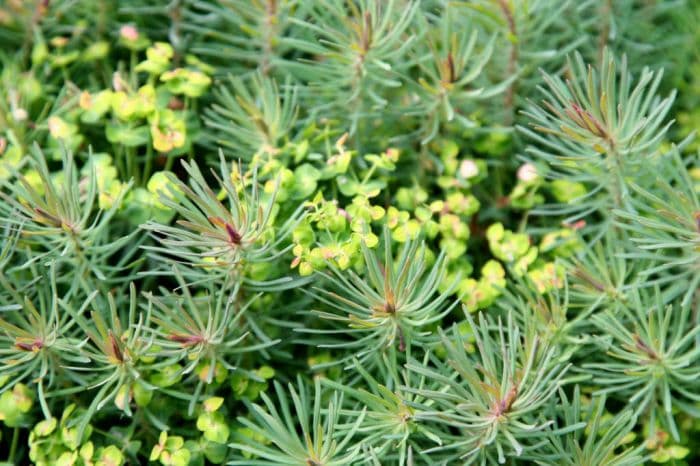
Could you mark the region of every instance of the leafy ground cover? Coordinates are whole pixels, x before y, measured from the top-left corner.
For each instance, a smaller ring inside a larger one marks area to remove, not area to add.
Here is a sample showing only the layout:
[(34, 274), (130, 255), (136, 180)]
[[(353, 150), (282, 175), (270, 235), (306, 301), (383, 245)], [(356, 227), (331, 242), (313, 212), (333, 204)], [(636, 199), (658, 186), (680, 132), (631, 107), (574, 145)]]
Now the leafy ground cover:
[(316, 466), (510, 464), (573, 465), (695, 464), (700, 456), (700, 163), (694, 131), (700, 126), (699, 6), (691, 0), (303, 0), (8, 0), (0, 4), (0, 460), (7, 464), (70, 465), (203, 464)]

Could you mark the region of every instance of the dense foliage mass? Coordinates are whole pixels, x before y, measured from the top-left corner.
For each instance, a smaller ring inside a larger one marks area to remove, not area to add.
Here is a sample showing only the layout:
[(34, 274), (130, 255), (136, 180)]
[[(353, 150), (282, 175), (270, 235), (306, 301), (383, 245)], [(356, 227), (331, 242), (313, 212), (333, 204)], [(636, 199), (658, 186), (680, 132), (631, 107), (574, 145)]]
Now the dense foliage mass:
[(692, 132), (700, 126), (700, 3), (688, 0), (6, 0), (0, 3), (0, 460), (4, 464), (111, 466), (128, 464), (301, 466), (514, 464), (618, 466), (648, 463), (695, 464), (700, 458), (700, 147)]

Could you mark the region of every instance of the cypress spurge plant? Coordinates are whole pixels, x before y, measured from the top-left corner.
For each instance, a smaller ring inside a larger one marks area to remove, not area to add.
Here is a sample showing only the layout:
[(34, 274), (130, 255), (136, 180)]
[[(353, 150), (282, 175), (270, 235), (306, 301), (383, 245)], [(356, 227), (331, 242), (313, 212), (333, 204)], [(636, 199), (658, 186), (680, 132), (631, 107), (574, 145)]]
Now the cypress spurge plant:
[[(126, 305), (126, 312), (119, 312), (115, 298), (111, 293), (99, 300), (98, 292), (94, 292), (87, 301), (94, 309), (88, 313), (86, 309), (74, 309), (68, 304), (64, 304), (64, 310), (77, 324), (90, 341), (81, 348), (81, 355), (85, 356), (87, 363), (78, 368), (85, 373), (82, 384), (75, 388), (97, 390), (79, 424), (78, 439), (81, 438), (88, 423), (93, 415), (111, 401), (116, 407), (127, 415), (132, 415), (131, 402), (135, 390), (151, 390), (155, 388), (144, 379), (147, 357), (153, 341), (145, 332), (149, 315), (138, 312), (136, 288), (131, 284), (127, 301), (118, 303), (122, 306)], [(74, 388), (66, 391), (57, 391), (53, 395), (59, 395), (75, 391)]]
[[(479, 464), (621, 466), (654, 463), (697, 464), (700, 448), (698, 294), (700, 170), (693, 140), (677, 138), (697, 130), (697, 35), (700, 7), (691, 0), (469, 0), (194, 0), (32, 1), (0, 3), (0, 463), (79, 466), (168, 465), (410, 466)], [(670, 124), (677, 109), (683, 114), (678, 130)], [(676, 102), (674, 83), (683, 83)]]
[(542, 76), (547, 85), (541, 105), (530, 107), (525, 114), (530, 117), (532, 129), (521, 129), (540, 146), (528, 148), (529, 154), (546, 162), (552, 171), (549, 177), (583, 183), (588, 192), (566, 205), (541, 210), (552, 214), (567, 215), (566, 222), (571, 223), (584, 219), (591, 225), (591, 214), (595, 211), (611, 220), (609, 213), (613, 208), (623, 208), (628, 201), (629, 195), (625, 178), (639, 173), (640, 167), (652, 161), (670, 124), (664, 120), (675, 98), (675, 92), (662, 100), (657, 94), (663, 73), (644, 69), (638, 79), (633, 79), (628, 69), (626, 60), (616, 61), (610, 52), (606, 52), (599, 71), (585, 64), (581, 55), (576, 55), (567, 64), (568, 79), (546, 74)]
[[(319, 102), (314, 111), (346, 121), (351, 135), (358, 131), (361, 124), (373, 116), (380, 115), (390, 102), (381, 96), (402, 85), (396, 78), (395, 71), (387, 64), (405, 55), (416, 35), (405, 35), (418, 11), (420, 2), (410, 1), (388, 0), (384, 2), (376, 0), (363, 0), (359, 2), (347, 2), (343, 0), (330, 0), (316, 3), (307, 3), (300, 8), (303, 16), (291, 18), (292, 23), (307, 30), (316, 40), (299, 42), (305, 52), (323, 57), (320, 62), (307, 63), (298, 75), (308, 83), (308, 98)], [(405, 63), (397, 63), (398, 67), (407, 67)]]
[(584, 9), (589, 2), (574, 2), (567, 0), (539, 0), (535, 1), (521, 0), (476, 0), (467, 2), (456, 2), (459, 22), (475, 23), (493, 34), (496, 41), (494, 45), (501, 53), (493, 55), (493, 61), (487, 71), (504, 81), (505, 90), (485, 103), (498, 117), (496, 121), (505, 125), (505, 129), (512, 125), (520, 106), (523, 95), (531, 95), (533, 90), (541, 83), (536, 71), (543, 68), (548, 70), (557, 69), (571, 52), (584, 43), (583, 37), (576, 33), (594, 20), (590, 17), (582, 14), (578, 15), (575, 21), (570, 20), (571, 11), (577, 8)]
[(456, 279), (443, 292), (438, 289), (446, 275), (444, 252), (435, 258), (432, 265), (428, 265), (425, 245), (418, 241), (407, 241), (400, 249), (398, 255), (394, 258), (390, 232), (385, 228), (381, 248), (377, 250), (370, 249), (365, 242), (361, 241), (362, 255), (367, 274), (364, 278), (349, 269), (343, 270), (330, 264), (330, 272), (325, 274), (332, 284), (330, 288), (317, 288), (315, 294), (318, 300), (328, 306), (329, 311), (319, 310), (314, 313), (323, 319), (340, 323), (346, 329), (304, 329), (300, 330), (320, 335), (347, 334), (355, 341), (343, 341), (335, 343), (321, 343), (322, 347), (355, 349), (351, 356), (365, 361), (390, 350), (404, 352), (408, 346), (430, 342), (430, 326), (443, 318), (458, 302), (447, 300), (456, 284)]
[[(323, 384), (346, 395), (350, 402), (343, 412), (353, 417), (365, 414), (365, 419), (357, 431), (364, 436), (364, 443), (372, 446), (372, 452), (384, 458), (389, 458), (400, 465), (411, 464), (414, 456), (420, 456), (426, 461), (430, 460), (428, 455), (423, 455), (425, 440), (431, 445), (441, 445), (444, 431), (439, 425), (420, 421), (417, 415), (420, 411), (416, 406), (421, 404), (430, 407), (433, 402), (419, 393), (429, 382), (425, 375), (419, 375), (409, 369), (399, 367), (395, 358), (385, 355), (379, 369), (381, 379), (375, 378), (359, 361), (355, 360), (351, 369), (359, 373), (362, 378), (362, 388), (355, 388), (348, 383), (342, 383), (331, 380), (323, 380)], [(430, 353), (425, 353), (422, 363), (427, 364)], [(353, 425), (343, 425), (340, 429), (353, 428)]]
[(575, 342), (579, 336), (577, 328), (590, 314), (594, 308), (584, 309), (574, 315), (569, 314), (569, 284), (566, 280), (561, 289), (557, 288), (546, 294), (538, 293), (536, 285), (525, 277), (521, 277), (512, 288), (504, 291), (504, 298), (499, 304), (502, 309), (512, 315), (520, 328), (532, 328), (543, 341), (560, 346), (563, 350), (572, 351), (571, 344)]
[(478, 324), (467, 314), (467, 320), (472, 330), (479, 357), (475, 358), (467, 352), (465, 338), (455, 325), (450, 335), (441, 330), (441, 339), (446, 353), (444, 359), (434, 355), (430, 365), (424, 365), (415, 360), (409, 361), (407, 368), (433, 381), (438, 388), (425, 388), (417, 390), (425, 399), (433, 401), (431, 406), (417, 406), (422, 409), (417, 418), (436, 422), (455, 429), (459, 432), (443, 440), (443, 445), (430, 449), (445, 454), (446, 461), (460, 461), (465, 464), (478, 463), (504, 463), (507, 457), (519, 457), (526, 451), (541, 448), (551, 437), (546, 428), (554, 421), (539, 419), (540, 409), (556, 395), (568, 366), (556, 362), (557, 348), (539, 340), (533, 333), (522, 334), (509, 314), (505, 323), (501, 321), (495, 323), (480, 314)]
[[(76, 323), (69, 313), (63, 312), (56, 284), (56, 267), (52, 264), (48, 277), (35, 275), (26, 288), (16, 288), (4, 273), (0, 272), (0, 285), (5, 295), (0, 303), (4, 312), (0, 316), (0, 376), (20, 382), (36, 384), (38, 398), (45, 416), (50, 417), (51, 410), (46, 399), (46, 393), (57, 388), (63, 378), (78, 379), (74, 366), (90, 361), (79, 352), (86, 343), (76, 336)], [(49, 286), (39, 288), (37, 293), (31, 289), (41, 280), (48, 280)], [(1, 393), (12, 388), (14, 384), (8, 384), (0, 388)], [(90, 300), (82, 308), (83, 312)], [(31, 270), (36, 274), (34, 266)]]
[(111, 220), (115, 215), (129, 186), (124, 187), (110, 207), (99, 208), (99, 176), (93, 166), (86, 177), (80, 177), (73, 154), (67, 151), (62, 152), (62, 171), (57, 177), (50, 172), (46, 157), (36, 146), (28, 162), (31, 166), (33, 176), (17, 173), (17, 180), (5, 180), (0, 182), (5, 190), (0, 195), (4, 202), (0, 203), (1, 222), (14, 229), (21, 229), (23, 239), (35, 245), (31, 261), (44, 260), (74, 268), (78, 271), (76, 276), (85, 283), (85, 289), (89, 292), (102, 281), (120, 281), (119, 273), (124, 272), (135, 251), (133, 235), (116, 236)]
[[(165, 174), (168, 182), (160, 192), (160, 201), (179, 215), (174, 226), (150, 221), (143, 227), (152, 233), (159, 246), (148, 247), (158, 259), (167, 264), (180, 264), (186, 266), (181, 272), (191, 281), (214, 280), (225, 287), (230, 287), (238, 280), (245, 276), (245, 266), (263, 264), (274, 260), (291, 248), (282, 244), (301, 217), (301, 208), (297, 209), (283, 224), (274, 225), (276, 187), (270, 195), (264, 195), (258, 183), (256, 170), (244, 174), (239, 165), (227, 163), (220, 153), (220, 173), (211, 172), (219, 188), (211, 188), (196, 163), (183, 162), (183, 166), (189, 176), (190, 184), (186, 184), (170, 173)], [(267, 285), (276, 285), (273, 281)]]
[[(241, 431), (232, 445), (233, 449), (239, 451), (243, 458), (234, 460), (230, 464), (234, 465), (269, 466), (281, 464), (299, 466), (342, 466), (360, 464), (364, 461), (360, 443), (355, 442), (355, 436), (364, 417), (364, 413), (351, 420), (341, 413), (342, 396), (336, 392), (331, 395), (326, 408), (324, 408), (324, 395), (319, 378), (315, 380), (313, 394), (309, 392), (302, 380), (298, 378), (296, 387), (290, 383), (286, 389), (279, 383), (275, 381), (275, 391), (278, 402), (278, 406), (265, 394), (261, 395), (264, 405), (255, 404), (251, 406), (252, 419), (240, 418), (239, 420), (249, 431)], [(346, 422), (351, 423), (349, 428), (339, 436), (336, 432), (338, 427)]]
[(247, 79), (230, 77), (214, 90), (217, 102), (205, 111), (205, 122), (211, 129), (217, 129), (216, 138), (212, 143), (217, 147), (230, 148), (234, 153), (261, 159), (273, 158), (283, 150), (286, 141), (293, 133), (298, 111), (296, 90), (288, 79), (282, 88), (273, 80), (260, 73), (256, 73)]
[(615, 309), (627, 300), (628, 285), (638, 280), (638, 276), (646, 267), (644, 262), (627, 260), (624, 256), (626, 251), (622, 244), (624, 240), (619, 232), (611, 231), (577, 257), (571, 258), (568, 266), (569, 274), (571, 307), (585, 312), (589, 310), (602, 308)]
[(1, 239), (2, 237), (2, 242), (0, 248), (0, 270), (4, 270), (6, 265), (8, 264), (12, 257), (15, 248), (17, 243), (16, 242), (19, 230), (11, 228), (11, 226), (5, 226), (3, 229)]
[[(647, 285), (666, 284), (680, 284), (678, 292), (684, 292), (683, 303), (690, 303), (693, 298), (697, 299), (697, 291), (700, 286), (700, 195), (681, 156), (678, 148), (674, 148), (665, 157), (670, 162), (654, 174), (653, 188), (645, 188), (636, 183), (630, 183), (630, 187), (635, 194), (629, 209), (616, 211), (617, 225), (627, 231), (636, 247), (625, 256), (636, 262), (652, 260), (654, 265), (640, 272)], [(699, 160), (697, 155), (689, 160)]]
[(564, 391), (560, 391), (561, 405), (553, 405), (553, 412), (560, 416), (556, 423), (566, 427), (575, 426), (580, 427), (560, 436), (553, 437), (549, 451), (543, 455), (534, 455), (534, 460), (539, 464), (548, 464), (553, 461), (558, 464), (574, 466), (595, 465), (620, 466), (630, 466), (643, 464), (642, 445), (628, 445), (636, 420), (630, 408), (613, 417), (605, 418), (606, 395), (602, 395), (586, 401), (582, 397), (579, 386), (576, 386), (570, 401)]
[(231, 73), (232, 66), (246, 70), (257, 69), (265, 75), (272, 74), (277, 67), (288, 65), (287, 53), (296, 53), (294, 41), (296, 31), (290, 21), (292, 14), (298, 12), (296, 0), (233, 0), (222, 2), (198, 2), (185, 5), (187, 18), (182, 25), (184, 29), (195, 33), (192, 51), (209, 63), (220, 64), (219, 71), (223, 74)]
[(193, 295), (179, 270), (174, 267), (173, 272), (179, 285), (179, 291), (173, 293), (162, 287), (160, 296), (148, 292), (149, 312), (153, 325), (151, 329), (154, 346), (159, 349), (152, 354), (163, 360), (162, 364), (179, 369), (169, 375), (174, 378), (193, 374), (196, 381), (194, 394), (183, 393), (184, 397), (189, 399), (189, 411), (193, 410), (205, 385), (210, 384), (222, 374), (228, 374), (238, 370), (242, 357), (246, 353), (262, 352), (279, 341), (266, 336), (246, 313), (258, 296), (253, 295), (247, 301), (243, 301), (239, 283), (232, 290), (210, 289)]
[[(416, 62), (421, 71), (421, 76), (417, 83), (420, 87), (422, 107), (420, 111), (429, 118), (423, 118), (421, 140), (425, 144), (432, 140), (439, 131), (440, 125), (456, 121), (463, 127), (468, 128), (475, 127), (476, 123), (463, 114), (476, 99), (488, 99), (502, 92), (509, 85), (507, 81), (495, 86), (490, 86), (478, 81), (493, 53), (495, 37), (492, 37), (486, 47), (477, 56), (475, 50), (478, 37), (477, 31), (460, 31), (459, 20), (455, 12), (457, 8), (449, 7), (447, 13), (441, 18), (444, 23), (436, 31), (435, 37), (430, 37), (431, 54), (424, 57), (422, 47), (417, 53)], [(428, 17), (421, 20), (428, 21)]]
[(637, 417), (648, 410), (649, 424), (655, 427), (656, 417), (678, 440), (679, 434), (674, 415), (679, 411), (699, 414), (695, 405), (700, 399), (695, 387), (700, 377), (698, 366), (700, 351), (697, 342), (700, 327), (689, 305), (677, 306), (664, 304), (658, 291), (651, 298), (642, 291), (633, 292), (628, 305), (619, 309), (617, 315), (605, 311), (593, 317), (594, 324), (613, 338), (609, 341), (599, 340), (599, 346), (609, 355), (606, 361), (582, 365), (593, 374), (595, 383), (600, 386), (599, 393), (607, 393), (619, 397), (630, 405)]

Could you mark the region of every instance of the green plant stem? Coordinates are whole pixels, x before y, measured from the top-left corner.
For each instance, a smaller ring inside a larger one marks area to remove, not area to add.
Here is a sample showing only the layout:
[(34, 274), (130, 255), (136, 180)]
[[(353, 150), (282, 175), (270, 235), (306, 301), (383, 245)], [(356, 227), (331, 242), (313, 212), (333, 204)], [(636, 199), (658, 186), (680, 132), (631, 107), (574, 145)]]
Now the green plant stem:
[(139, 174), (135, 173), (134, 166), (135, 149), (131, 147), (126, 149), (126, 167), (127, 179), (134, 178), (138, 183), (139, 178)]
[(610, 26), (611, 16), (613, 12), (613, 4), (612, 0), (603, 0), (601, 3), (600, 13), (602, 18), (600, 22), (601, 24), (598, 39), (598, 58), (599, 62), (602, 62), (604, 55), (604, 51), (608, 44), (608, 39), (610, 35)]
[(15, 458), (18, 446), (19, 436), (19, 427), (14, 427), (13, 432), (9, 455), (9, 462), (13, 464), (15, 463)]
[(174, 163), (175, 156), (170, 153), (169, 152), (166, 156), (166, 163), (164, 169), (165, 171), (169, 171), (171, 170)]
[(126, 169), (123, 158), (124, 158), (125, 148), (122, 144), (115, 150), (115, 162), (117, 169), (119, 173), (126, 177), (127, 175)]
[[(191, 110), (192, 114), (196, 114), (197, 109), (196, 100), (189, 97), (185, 97), (184, 114), (186, 120), (187, 115)], [(191, 143), (188, 152), (188, 156), (190, 161), (194, 160), (194, 145)]]
[(622, 208), (624, 188), (624, 176), (623, 178), (624, 166), (621, 155), (611, 142), (610, 144), (610, 148), (606, 156), (606, 167), (610, 174), (611, 179), (608, 187), (608, 191), (612, 199), (614, 208), (618, 209)]
[(130, 58), (129, 83), (132, 88), (135, 88), (138, 78), (137, 74), (135, 71), (137, 64), (137, 58), (136, 51), (132, 50), (131, 49)]
[(181, 36), (182, 14), (182, 0), (173, 0), (168, 6), (168, 13), (171, 23), (169, 29), (169, 36), (176, 50), (173, 60), (176, 65), (179, 65), (182, 59), (182, 41)]
[(496, 204), (503, 196), (504, 191), (503, 187), (503, 183), (502, 168), (503, 170), (502, 164), (498, 163), (496, 166), (496, 170), (494, 171), (495, 175), (495, 181), (496, 193), (495, 198)]
[(522, 217), (520, 222), (519, 223), (518, 232), (521, 233), (525, 233), (527, 229), (528, 219), (529, 221), (530, 212), (526, 211)]
[[(517, 34), (517, 28), (513, 11), (506, 0), (498, 0), (498, 3), (508, 26), (509, 40), (511, 42), (506, 73), (506, 78), (514, 76), (517, 69), (519, 57)], [(504, 109), (506, 113), (504, 123), (507, 127), (513, 125), (514, 109), (514, 102), (516, 90), (516, 83), (514, 80), (508, 87), (504, 95)]]
[(140, 182), (141, 185), (145, 184), (150, 178), (151, 173), (154, 154), (153, 151), (153, 147), (150, 141), (149, 141), (146, 147), (145, 165)]
[(371, 178), (371, 177), (376, 169), (377, 166), (375, 162), (369, 169), (362, 181), (361, 184), (366, 184)]
[(91, 292), (95, 287), (103, 292), (105, 291), (102, 280), (89, 280), (92, 282), (92, 286), (86, 279), (93, 272), (90, 267), (89, 260), (85, 255), (79, 239), (75, 233), (71, 231), (70, 237), (73, 244), (73, 249), (76, 254), (77, 260), (81, 267), (76, 269), (80, 271), (79, 280), (87, 293)]

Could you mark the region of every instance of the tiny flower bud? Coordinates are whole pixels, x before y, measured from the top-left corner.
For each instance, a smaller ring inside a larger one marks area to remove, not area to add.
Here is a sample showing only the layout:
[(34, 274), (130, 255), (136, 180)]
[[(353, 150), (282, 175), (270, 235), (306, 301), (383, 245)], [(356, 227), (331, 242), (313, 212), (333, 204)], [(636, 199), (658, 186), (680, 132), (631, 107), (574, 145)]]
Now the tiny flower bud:
[(90, 109), (92, 105), (92, 98), (91, 94), (87, 91), (83, 91), (80, 95), (79, 101), (79, 105), (81, 109), (86, 110)]
[(386, 150), (386, 154), (387, 158), (393, 162), (394, 162), (398, 161), (399, 157), (399, 150), (394, 148), (390, 148)]
[(137, 29), (132, 25), (125, 25), (120, 28), (120, 37), (128, 41), (136, 41), (139, 37), (139, 33)]
[(477, 165), (473, 160), (468, 159), (462, 161), (459, 168), (459, 173), (462, 178), (467, 179), (473, 178), (479, 174), (479, 169)]
[(61, 48), (65, 46), (68, 42), (68, 38), (62, 36), (58, 36), (53, 38), (50, 40), (51, 45), (57, 48)]
[(169, 101), (167, 107), (172, 110), (182, 110), (184, 107), (184, 102), (176, 97), (172, 97)]
[(521, 181), (525, 182), (529, 182), (537, 179), (538, 175), (536, 167), (532, 164), (526, 163), (519, 168), (517, 172), (517, 178)]
[(28, 114), (26, 110), (22, 108), (17, 108), (12, 110), (12, 115), (14, 120), (18, 122), (20, 122), (26, 120), (28, 116)]
[(120, 72), (115, 72), (113, 75), (112, 81), (112, 85), (115, 91), (118, 92), (127, 90), (127, 87), (123, 79), (119, 73)]
[(586, 226), (586, 221), (584, 220), (579, 220), (573, 223), (563, 223), (563, 226), (575, 230), (579, 230)]

